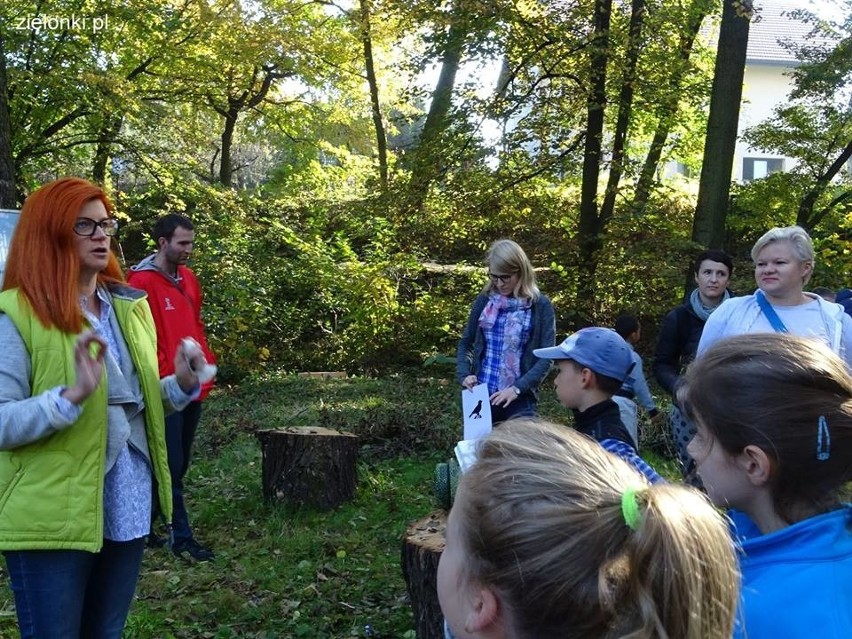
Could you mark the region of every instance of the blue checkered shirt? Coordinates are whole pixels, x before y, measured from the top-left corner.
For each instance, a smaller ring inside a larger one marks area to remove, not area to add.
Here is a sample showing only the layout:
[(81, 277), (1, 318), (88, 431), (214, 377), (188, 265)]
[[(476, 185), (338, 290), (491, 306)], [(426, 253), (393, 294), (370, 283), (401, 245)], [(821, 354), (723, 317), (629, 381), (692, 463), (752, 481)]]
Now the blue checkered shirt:
[(637, 454), (634, 448), (621, 440), (613, 439), (604, 439), (599, 442), (605, 449), (626, 461), (646, 477), (645, 478), (652, 484), (661, 483), (665, 483), (666, 480), (662, 477), (644, 460)]

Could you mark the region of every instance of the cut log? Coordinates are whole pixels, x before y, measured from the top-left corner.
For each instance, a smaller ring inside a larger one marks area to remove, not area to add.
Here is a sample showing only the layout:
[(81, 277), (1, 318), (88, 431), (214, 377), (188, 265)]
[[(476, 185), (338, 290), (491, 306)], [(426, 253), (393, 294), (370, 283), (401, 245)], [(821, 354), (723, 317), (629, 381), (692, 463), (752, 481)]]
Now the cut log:
[(440, 609), (437, 593), (437, 569), (441, 554), (445, 546), (445, 534), (447, 518), (446, 512), (441, 510), (414, 522), (408, 528), (402, 545), (401, 562), (403, 574), (414, 616), (417, 639), (444, 639), (443, 616)]
[(262, 479), (263, 495), (267, 500), (280, 501), (296, 505), (308, 505), (324, 509), (331, 509), (354, 498), (357, 482), (357, 467), (358, 438), (354, 434), (323, 428), (294, 427), (283, 429), (258, 431), (256, 435), (260, 441), (262, 452)]
[(324, 380), (335, 379), (343, 379), (347, 378), (347, 373), (344, 371), (316, 371), (314, 372), (300, 372), (296, 375), (301, 378), (315, 378)]

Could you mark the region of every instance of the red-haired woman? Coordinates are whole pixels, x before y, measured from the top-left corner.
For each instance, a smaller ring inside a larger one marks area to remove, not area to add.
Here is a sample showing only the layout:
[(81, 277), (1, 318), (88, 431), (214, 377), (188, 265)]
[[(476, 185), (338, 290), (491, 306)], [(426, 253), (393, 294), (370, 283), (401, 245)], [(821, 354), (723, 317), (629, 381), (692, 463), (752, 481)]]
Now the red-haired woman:
[(47, 184), (27, 197), (11, 244), (0, 301), (0, 483), (0, 550), (4, 551), (22, 637), (55, 638), (97, 637), (101, 639), (121, 637), (138, 578), (146, 534), (149, 530), (153, 485), (157, 485), (161, 507), (169, 519), (171, 498), (164, 437), (164, 412), (182, 408), (200, 390), (195, 370), (204, 362), (188, 360), (181, 351), (175, 355), (176, 375), (159, 380), (155, 329), (144, 294), (123, 284), (123, 275), (109, 244), (119, 227), (109, 200), (100, 188), (79, 178), (64, 178)]

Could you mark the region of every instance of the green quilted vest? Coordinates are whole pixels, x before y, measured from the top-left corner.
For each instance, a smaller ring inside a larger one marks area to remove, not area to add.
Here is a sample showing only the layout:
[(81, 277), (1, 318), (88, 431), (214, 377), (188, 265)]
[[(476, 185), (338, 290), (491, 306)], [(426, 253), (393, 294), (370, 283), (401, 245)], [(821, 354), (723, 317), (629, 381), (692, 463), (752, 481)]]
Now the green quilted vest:
[[(0, 453), (0, 550), (39, 549), (73, 549), (98, 552), (103, 542), (103, 493), (106, 438), (107, 392), (106, 377), (83, 405), (79, 419), (68, 427), (30, 444)], [(146, 435), (159, 493), (162, 510), (170, 522), (172, 507), (164, 429), (164, 420), (156, 352), (156, 333), (149, 308), (144, 298), (125, 295), (127, 288), (119, 287), (113, 290), (113, 308), (138, 374), (145, 402)], [(14, 322), (31, 356), (31, 394), (35, 396), (56, 386), (72, 386), (75, 379), (73, 351), (77, 336), (52, 328), (47, 330), (31, 312), (27, 303), (13, 289), (0, 293), (0, 310)]]

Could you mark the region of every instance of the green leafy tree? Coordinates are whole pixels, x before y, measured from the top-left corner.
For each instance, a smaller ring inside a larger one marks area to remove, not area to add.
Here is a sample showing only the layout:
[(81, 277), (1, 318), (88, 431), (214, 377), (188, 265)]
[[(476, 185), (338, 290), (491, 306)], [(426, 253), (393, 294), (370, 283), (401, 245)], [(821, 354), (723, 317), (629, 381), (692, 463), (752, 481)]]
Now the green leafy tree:
[[(697, 41), (701, 26), (716, 4), (715, 0), (699, 0), (678, 7), (673, 3), (666, 8), (675, 12), (683, 26), (677, 33), (673, 49), (676, 53), (675, 57), (670, 56), (671, 49), (667, 42), (661, 42), (661, 55), (670, 57), (672, 63), (668, 74), (658, 74), (658, 70), (666, 69), (665, 65), (653, 66), (649, 65), (642, 71), (646, 81), (655, 83), (660, 94), (659, 101), (646, 105), (653, 112), (648, 126), (653, 133), (649, 147), (634, 186), (633, 200), (631, 206), (633, 213), (642, 216), (653, 190), (659, 186), (659, 167), (666, 157), (676, 156), (683, 161), (700, 155), (690, 150), (690, 143), (694, 143), (695, 135), (689, 136), (688, 131), (700, 131), (704, 114), (694, 108), (705, 103), (705, 90), (703, 80), (706, 76), (703, 58), (708, 57)], [(671, 134), (679, 131), (677, 148), (669, 142)], [(652, 40), (648, 47), (655, 46)]]
[(16, 190), (14, 164), (14, 159), (11, 142), (11, 131), (8, 100), (8, 88), (5, 55), (5, 40), (0, 32), (0, 208), (14, 208), (16, 204)]
[(779, 178), (794, 187), (794, 201), (789, 204), (790, 211), (796, 210), (796, 224), (812, 230), (827, 216), (839, 207), (852, 208), (852, 189), (848, 178), (836, 180), (852, 156), (852, 112), (841, 105), (824, 102), (819, 105), (801, 103), (778, 107), (772, 118), (750, 129), (744, 137), (752, 145), (797, 160), (786, 176)]
[[(794, 104), (791, 111), (779, 111), (776, 115), (779, 126), (779, 148), (784, 148), (785, 155), (799, 159), (802, 173), (812, 176), (812, 183), (803, 195), (797, 210), (797, 223), (807, 228), (813, 228), (838, 207), (852, 210), (852, 193), (848, 171), (844, 183), (835, 181), (852, 157), (852, 36), (852, 2), (841, 3), (846, 18), (842, 21), (822, 21), (808, 11), (798, 11), (798, 17), (814, 25), (809, 43), (799, 49), (796, 54), (804, 62), (794, 70), (794, 88), (791, 94)], [(818, 105), (812, 110), (808, 110), (807, 103)], [(813, 116), (816, 121), (804, 119), (809, 115)], [(797, 106), (803, 110), (797, 114)]]
[(90, 176), (106, 184), (109, 163), (119, 149), (123, 158), (148, 156), (155, 144), (132, 135), (145, 127), (140, 124), (149, 106), (163, 103), (160, 78), (180, 56), (182, 46), (200, 35), (198, 28), (202, 5), (195, 0), (170, 3), (153, 0), (131, 0), (120, 4), (91, 0), (52, 0), (36, 3), (12, 0), (0, 8), (7, 82), (3, 94), (10, 118), (10, 146), (17, 190), (22, 193), (35, 184), (53, 176), (70, 173)]
[(24, 167), (45, 169), (60, 164), (54, 160), (61, 156), (73, 160), (78, 149), (87, 143), (83, 129), (75, 126), (96, 108), (99, 86), (102, 80), (97, 58), (99, 34), (82, 28), (82, 22), (73, 23), (72, 16), (91, 25), (100, 7), (91, 2), (60, 2), (7, 2), (0, 9), (0, 37), (4, 45), (5, 87), (4, 96), (9, 118), (9, 141), (14, 169), (13, 181), (18, 192), (26, 191), (27, 181), (23, 174)]

